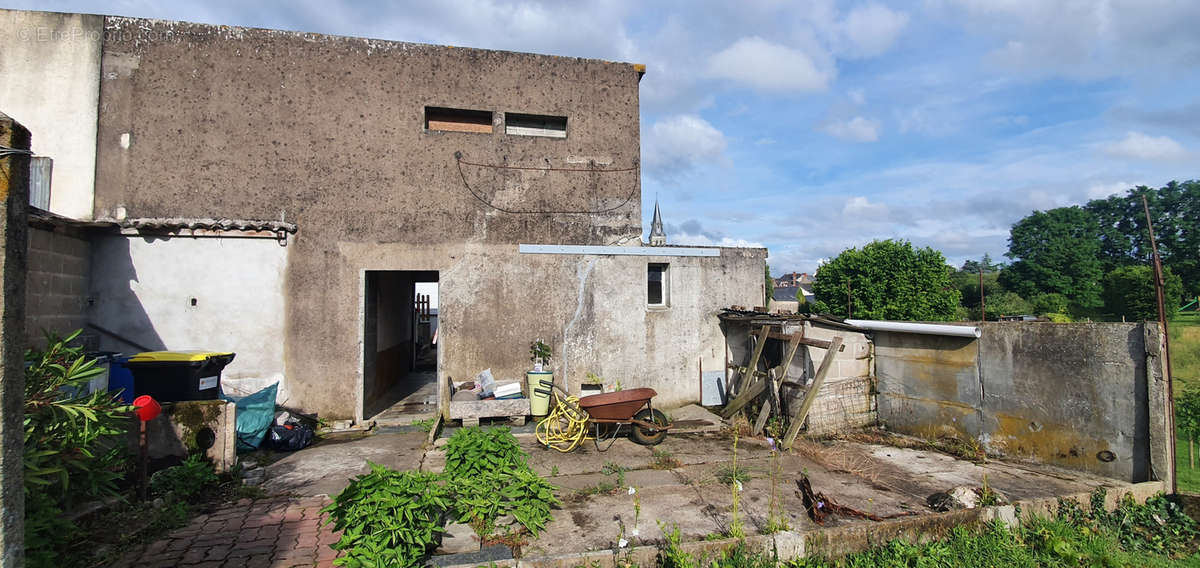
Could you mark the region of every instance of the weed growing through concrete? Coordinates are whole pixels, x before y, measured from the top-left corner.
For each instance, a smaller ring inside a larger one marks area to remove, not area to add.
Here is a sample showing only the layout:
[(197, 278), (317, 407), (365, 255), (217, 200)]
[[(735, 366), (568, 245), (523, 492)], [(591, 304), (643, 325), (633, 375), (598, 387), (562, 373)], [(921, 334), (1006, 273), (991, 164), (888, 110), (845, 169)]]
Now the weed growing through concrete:
[(601, 469), (601, 473), (605, 475), (616, 475), (617, 477), (615, 486), (620, 487), (625, 486), (625, 473), (628, 469), (614, 462), (606, 462)]
[(431, 431), (434, 425), (435, 420), (431, 418), (429, 419), (417, 420), (412, 422), (411, 426), (415, 427), (421, 431), (427, 433)]
[(669, 470), (677, 468), (682, 465), (680, 461), (674, 457), (671, 451), (666, 449), (654, 449), (652, 452), (653, 459), (650, 465), (651, 469), (664, 470)]
[[(730, 483), (732, 494), (731, 517), (728, 532), (728, 536), (735, 538), (745, 538), (745, 533), (742, 521), (739, 514), (740, 495), (742, 488), (742, 481), (733, 476)], [(736, 428), (733, 433), (733, 445), (732, 470), (735, 474), (738, 470), (737, 461), (737, 452), (739, 436)]]
[(769, 438), (771, 446), (770, 466), (770, 496), (767, 522), (764, 533), (770, 534), (791, 529), (786, 516), (781, 510), (778, 497), (778, 479), (781, 472), (780, 453), (776, 446), (776, 438)]
[(639, 525), (641, 509), (640, 500), (640, 495), (635, 487), (631, 486), (629, 488), (629, 493), (633, 496), (634, 510), (635, 511), (633, 527), (631, 533), (633, 537), (640, 537), (640, 530)]

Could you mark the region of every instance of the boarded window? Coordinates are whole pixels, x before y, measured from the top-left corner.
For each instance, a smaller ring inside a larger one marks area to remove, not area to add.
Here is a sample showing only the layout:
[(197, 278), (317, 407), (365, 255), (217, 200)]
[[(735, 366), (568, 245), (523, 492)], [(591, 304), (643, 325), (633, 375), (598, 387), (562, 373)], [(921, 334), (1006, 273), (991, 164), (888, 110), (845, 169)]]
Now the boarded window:
[(647, 277), (648, 287), (647, 304), (651, 306), (666, 306), (668, 303), (668, 269), (669, 265), (664, 263), (650, 263), (648, 266), (648, 273)]
[(432, 131), (445, 131), (479, 133), (489, 134), (493, 132), (492, 119), (493, 112), (488, 111), (457, 109), (434, 107), (425, 107), (425, 129)]
[(561, 138), (566, 138), (567, 118), (559, 116), (549, 116), (511, 113), (505, 113), (505, 132), (509, 135), (538, 136)]

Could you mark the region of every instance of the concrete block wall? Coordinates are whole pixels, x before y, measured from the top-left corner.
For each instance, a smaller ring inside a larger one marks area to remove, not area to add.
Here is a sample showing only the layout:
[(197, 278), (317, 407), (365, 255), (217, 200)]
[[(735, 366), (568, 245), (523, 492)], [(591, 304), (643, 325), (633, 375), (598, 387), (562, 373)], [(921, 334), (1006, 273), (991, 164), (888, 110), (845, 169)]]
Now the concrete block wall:
[(86, 317), (91, 248), (89, 242), (82, 233), (65, 227), (37, 226), (30, 228), (28, 247), (28, 271), (26, 277), (26, 340), (31, 345), (44, 345), (43, 329), (62, 335), (84, 327), (87, 322)]
[(1168, 475), (1166, 457), (1151, 452), (1158, 439), (1170, 435), (1156, 418), (1165, 406), (1163, 390), (1155, 387), (1147, 362), (1154, 359), (1154, 349), (1147, 341), (1149, 324), (1131, 323), (1061, 324), (1033, 322), (1025, 323), (983, 323), (981, 339), (884, 332), (874, 333), (879, 422), (894, 431), (926, 437), (953, 435), (977, 438), (989, 452), (1075, 469), (1127, 481), (1139, 482)]

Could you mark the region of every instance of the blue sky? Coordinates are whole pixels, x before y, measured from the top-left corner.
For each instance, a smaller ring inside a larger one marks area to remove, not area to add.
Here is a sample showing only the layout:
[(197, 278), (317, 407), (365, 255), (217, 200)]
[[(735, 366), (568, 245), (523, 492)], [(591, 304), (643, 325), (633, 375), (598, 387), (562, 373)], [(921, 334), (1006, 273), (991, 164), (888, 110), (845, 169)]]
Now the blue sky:
[(90, 2), (6, 2), (6, 7), (138, 16), (620, 60), (648, 65), (642, 84), (643, 209), (647, 231), (655, 197), (659, 199), (672, 243), (768, 246), (773, 272), (810, 271), (843, 249), (881, 238), (900, 238), (941, 250), (953, 265), (986, 254), (1001, 258), (1011, 224), (1034, 210), (1081, 203), (1142, 184), (1155, 186), (1200, 175), (1200, 3), (1193, 0), (930, 0), (906, 2), (840, 1), (510, 2), (495, 0), (447, 0), (425, 3), (320, 1), (183, 3), (140, 1)]

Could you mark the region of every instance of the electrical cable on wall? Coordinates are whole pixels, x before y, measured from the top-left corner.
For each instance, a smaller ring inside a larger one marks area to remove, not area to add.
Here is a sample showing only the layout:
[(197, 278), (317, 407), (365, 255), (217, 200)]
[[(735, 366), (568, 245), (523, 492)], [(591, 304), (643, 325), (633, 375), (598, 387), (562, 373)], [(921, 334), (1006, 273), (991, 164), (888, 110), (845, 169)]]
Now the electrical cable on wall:
[(528, 167), (477, 163), (463, 160), (461, 151), (456, 151), (454, 155), (459, 174), (464, 186), (473, 197), (490, 208), (506, 213), (515, 214), (596, 214), (610, 212), (629, 204), (637, 193), (637, 185), (634, 184), (628, 196), (617, 205), (606, 208), (590, 210), (521, 210), (504, 208), (496, 205), (472, 188), (466, 177), (462, 165), (467, 165), (486, 168), (518, 170), (574, 172), (589, 173), (615, 173), (635, 171), (639, 169), (637, 165), (625, 168), (606, 170), (600, 170), (589, 168), (578, 168)]
[(33, 156), (34, 154), (32, 151), (16, 148), (0, 145), (0, 157), (4, 157), (10, 155), (22, 155)]

